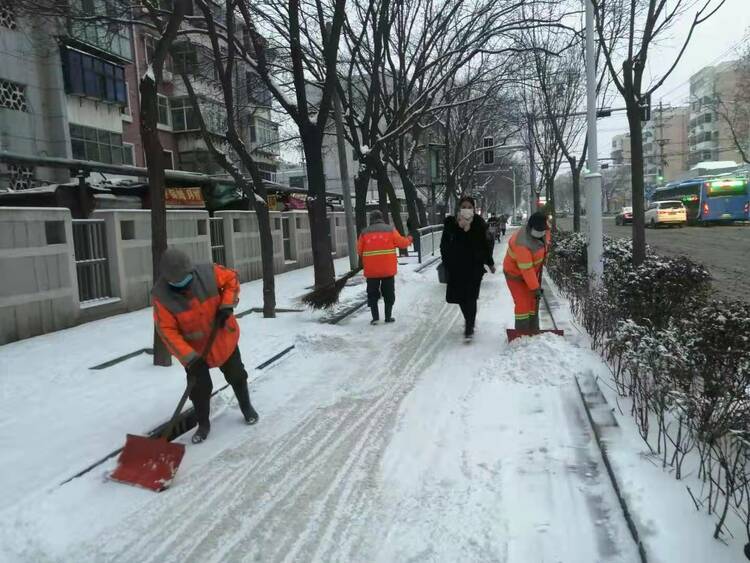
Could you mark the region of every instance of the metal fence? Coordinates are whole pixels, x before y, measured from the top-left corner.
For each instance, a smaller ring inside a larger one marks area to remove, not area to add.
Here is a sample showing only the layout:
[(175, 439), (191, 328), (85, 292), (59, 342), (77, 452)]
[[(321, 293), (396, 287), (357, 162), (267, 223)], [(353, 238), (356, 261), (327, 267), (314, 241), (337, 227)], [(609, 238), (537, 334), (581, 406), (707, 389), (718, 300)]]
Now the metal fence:
[(77, 219), (72, 221), (75, 257), (79, 294), (79, 299), (81, 303), (112, 297), (108, 263), (105, 221), (98, 219)]
[(435, 256), (437, 251), (439, 253), (440, 241), (442, 237), (443, 224), (425, 227), (417, 230), (419, 240), (417, 246), (419, 263), (421, 263), (426, 256)]
[(226, 265), (226, 255), (224, 233), (223, 222), (223, 218), (219, 217), (214, 217), (209, 219), (210, 225), (210, 240), (212, 257), (212, 261), (217, 264)]

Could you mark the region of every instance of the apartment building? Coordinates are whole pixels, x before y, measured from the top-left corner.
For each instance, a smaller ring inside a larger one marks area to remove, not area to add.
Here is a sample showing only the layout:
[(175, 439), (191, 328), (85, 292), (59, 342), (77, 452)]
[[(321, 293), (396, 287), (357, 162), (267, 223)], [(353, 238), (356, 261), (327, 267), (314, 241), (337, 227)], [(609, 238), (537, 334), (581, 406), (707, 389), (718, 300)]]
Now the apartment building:
[(615, 165), (627, 164), (629, 165), (631, 161), (631, 154), (630, 133), (624, 133), (622, 134), (616, 135), (612, 138), (611, 151), (611, 159)]
[(723, 103), (730, 103), (736, 94), (738, 86), (738, 61), (727, 61), (718, 65), (705, 67), (690, 78), (690, 116), (688, 128), (689, 156), (688, 163), (691, 168), (700, 162), (719, 161), (741, 161), (741, 157), (733, 141), (729, 126), (721, 116), (719, 111)]
[[(68, 21), (15, 14), (11, 4), (3, 3), (0, 9), (0, 150), (24, 154), (87, 160), (109, 164), (130, 164), (143, 167), (147, 164), (140, 133), (140, 106), (139, 81), (152, 59), (157, 40), (146, 28), (103, 21)], [(210, 127), (219, 134), (226, 131), (226, 114), (216, 82), (209, 47), (195, 40), (183, 40), (175, 45), (175, 60), (169, 57), (159, 86), (159, 135), (168, 168), (216, 174), (224, 173), (209, 155), (178, 70), (185, 69), (194, 76), (204, 115)], [(267, 180), (275, 181), (278, 156), (278, 125), (272, 118), (271, 95), (247, 67), (238, 72), (235, 96), (241, 109), (239, 128)], [(24, 189), (40, 183), (69, 181), (71, 175), (65, 170), (0, 165), (0, 189)], [(107, 3), (94, 3), (87, 0), (71, 0), (75, 11), (96, 15), (109, 8)]]
[(688, 168), (689, 149), (688, 144), (688, 126), (690, 111), (690, 107), (667, 107), (660, 105), (652, 108), (650, 121), (643, 124), (644, 177), (647, 184), (661, 184), (674, 180)]

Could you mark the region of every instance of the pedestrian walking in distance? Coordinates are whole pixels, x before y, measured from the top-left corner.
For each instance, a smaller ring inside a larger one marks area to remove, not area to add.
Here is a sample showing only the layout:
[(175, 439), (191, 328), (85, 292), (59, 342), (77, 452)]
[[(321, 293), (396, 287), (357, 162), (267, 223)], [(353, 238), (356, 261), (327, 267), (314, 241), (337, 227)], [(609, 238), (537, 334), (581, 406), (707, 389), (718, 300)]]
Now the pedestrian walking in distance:
[(494, 274), (495, 267), (487, 232), (487, 224), (481, 217), (475, 214), (475, 203), (472, 197), (464, 196), (460, 200), (458, 214), (445, 219), (440, 249), (447, 279), (446, 302), (460, 305), (465, 321), (465, 336), (468, 340), (473, 337), (477, 312), (477, 305), (482, 279), (487, 265)]
[(515, 329), (530, 332), (535, 332), (539, 330), (538, 306), (542, 293), (541, 282), (542, 270), (548, 249), (550, 234), (546, 216), (540, 212), (535, 212), (530, 217), (526, 226), (514, 233), (509, 240), (507, 252), (503, 264), (503, 271), (514, 302), (515, 324)]
[[(219, 367), (236, 396), (246, 424), (255, 424), (258, 420), (258, 415), (251, 403), (247, 384), (248, 375), (243, 365), (238, 345), (240, 333), (238, 322), (232, 313), (239, 300), (240, 285), (236, 272), (219, 265), (210, 263), (194, 265), (185, 253), (175, 248), (168, 248), (163, 254), (160, 264), (160, 276), (152, 291), (155, 325), (157, 332), (169, 350), (184, 366), (188, 378), (196, 378), (190, 396), (198, 422), (198, 428), (192, 438), (192, 443), (199, 443), (206, 439), (210, 431), (210, 399), (213, 386), (209, 371), (210, 367)], [(202, 356), (215, 323), (219, 327), (210, 349)]]
[(358, 252), (362, 260), (364, 275), (367, 280), (367, 290), (368, 304), (371, 310), (372, 318), (371, 324), (377, 324), (379, 320), (379, 300), (382, 294), (385, 308), (385, 323), (391, 323), (395, 322), (392, 312), (395, 301), (395, 278), (398, 264), (397, 260), (398, 248), (405, 249), (412, 243), (412, 236), (404, 237), (393, 227), (385, 223), (383, 215), (379, 210), (374, 210), (369, 217), (370, 225), (361, 232), (358, 241)]
[(500, 239), (505, 236), (507, 227), (508, 220), (508, 216), (504, 214), (503, 214), (499, 217), (498, 221), (499, 231), (499, 239)]

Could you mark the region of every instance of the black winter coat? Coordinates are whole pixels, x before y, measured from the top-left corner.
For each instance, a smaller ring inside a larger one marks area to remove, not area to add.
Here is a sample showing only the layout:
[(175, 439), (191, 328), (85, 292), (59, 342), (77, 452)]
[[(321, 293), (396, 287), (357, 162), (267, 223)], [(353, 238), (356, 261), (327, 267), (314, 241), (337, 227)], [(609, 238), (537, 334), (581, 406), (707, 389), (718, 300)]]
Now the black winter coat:
[(491, 247), (487, 234), (487, 224), (481, 217), (475, 215), (469, 231), (464, 231), (459, 225), (456, 218), (452, 216), (446, 218), (441, 241), (441, 256), (446, 271), (447, 279), (446, 302), (451, 303), (462, 303), (477, 300), (483, 275), (485, 271), (484, 266), (494, 266)]

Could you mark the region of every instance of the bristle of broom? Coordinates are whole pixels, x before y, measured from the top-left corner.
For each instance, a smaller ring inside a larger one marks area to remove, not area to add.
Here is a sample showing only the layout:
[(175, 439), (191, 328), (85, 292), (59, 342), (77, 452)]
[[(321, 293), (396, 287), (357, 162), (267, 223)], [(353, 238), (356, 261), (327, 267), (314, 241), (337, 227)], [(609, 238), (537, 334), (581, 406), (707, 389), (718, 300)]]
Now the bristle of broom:
[(337, 304), (339, 299), (340, 294), (348, 281), (358, 273), (361, 269), (357, 269), (351, 271), (337, 280), (332, 284), (322, 287), (314, 289), (300, 298), (301, 303), (313, 309), (317, 310), (330, 308)]

